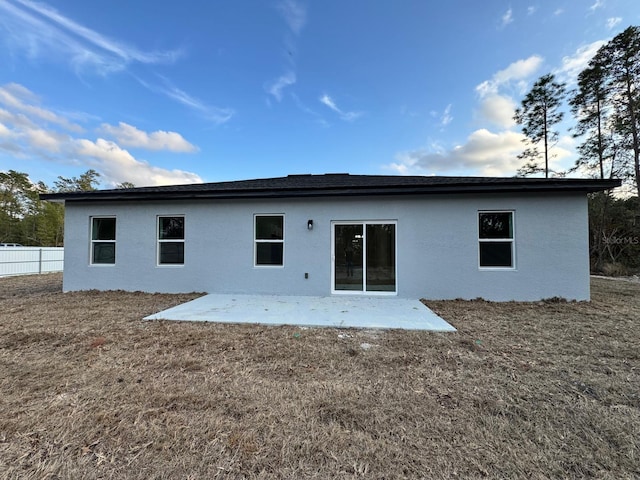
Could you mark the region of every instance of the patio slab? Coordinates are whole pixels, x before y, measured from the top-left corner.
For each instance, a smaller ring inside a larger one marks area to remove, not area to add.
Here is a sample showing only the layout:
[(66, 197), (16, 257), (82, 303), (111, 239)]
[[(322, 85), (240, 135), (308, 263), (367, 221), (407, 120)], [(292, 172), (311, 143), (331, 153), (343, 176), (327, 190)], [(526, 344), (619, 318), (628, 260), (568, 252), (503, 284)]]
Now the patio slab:
[(201, 321), (239, 324), (244, 323), (274, 325), (289, 325), (317, 327), (397, 329), (443, 331), (457, 331), (454, 327), (438, 316), (418, 300), (383, 297), (332, 296), (328, 297), (209, 294), (197, 299), (146, 317), (145, 320)]

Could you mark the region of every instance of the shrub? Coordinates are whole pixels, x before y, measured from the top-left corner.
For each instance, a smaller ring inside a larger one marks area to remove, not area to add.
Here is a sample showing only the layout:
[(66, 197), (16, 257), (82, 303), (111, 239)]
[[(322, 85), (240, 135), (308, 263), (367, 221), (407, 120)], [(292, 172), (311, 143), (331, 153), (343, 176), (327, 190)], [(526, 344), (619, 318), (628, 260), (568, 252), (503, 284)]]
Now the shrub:
[(604, 263), (602, 269), (602, 273), (607, 276), (619, 277), (622, 276), (629, 276), (631, 272), (630, 271), (629, 267), (619, 262), (614, 262), (610, 263)]

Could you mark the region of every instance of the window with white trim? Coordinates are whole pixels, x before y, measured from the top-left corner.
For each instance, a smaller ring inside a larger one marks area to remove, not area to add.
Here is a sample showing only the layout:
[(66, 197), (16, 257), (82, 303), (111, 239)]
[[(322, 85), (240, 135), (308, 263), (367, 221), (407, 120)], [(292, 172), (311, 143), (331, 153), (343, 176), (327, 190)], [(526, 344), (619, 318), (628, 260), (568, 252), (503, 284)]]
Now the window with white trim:
[(478, 213), (479, 225), (479, 266), (482, 268), (515, 268), (515, 260), (514, 225), (513, 223), (514, 211), (482, 211)]
[(91, 242), (90, 263), (93, 265), (111, 265), (115, 264), (116, 258), (116, 217), (91, 217)]
[(284, 266), (284, 215), (280, 214), (262, 214), (254, 216), (254, 266)]
[(185, 220), (184, 216), (158, 216), (158, 265), (184, 265), (185, 226)]

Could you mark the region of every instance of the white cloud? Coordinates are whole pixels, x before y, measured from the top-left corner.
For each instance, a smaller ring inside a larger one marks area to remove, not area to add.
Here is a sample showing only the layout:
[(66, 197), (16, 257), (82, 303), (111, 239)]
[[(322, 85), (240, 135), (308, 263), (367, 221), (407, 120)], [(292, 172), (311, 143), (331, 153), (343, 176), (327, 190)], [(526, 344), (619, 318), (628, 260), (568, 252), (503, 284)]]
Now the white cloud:
[[(34, 158), (59, 164), (72, 164), (80, 168), (92, 168), (97, 170), (107, 182), (114, 185), (125, 181), (132, 182), (139, 186), (184, 183), (197, 183), (203, 181), (197, 174), (177, 169), (167, 169), (152, 165), (135, 157), (115, 142), (99, 138), (95, 140), (74, 136), (81, 128), (68, 128), (74, 125), (63, 116), (52, 112), (41, 106), (38, 97), (21, 85), (0, 86), (0, 99), (7, 109), (0, 108), (0, 150), (8, 151), (16, 158)], [(165, 149), (171, 151), (194, 151), (195, 147), (175, 132), (158, 131), (147, 133), (125, 123), (121, 123), (117, 126), (103, 124), (102, 128), (124, 144), (139, 146), (151, 149)]]
[(555, 16), (559, 16), (563, 14), (564, 13), (564, 9), (563, 8), (559, 8), (555, 10), (553, 14)]
[(532, 55), (532, 56), (512, 63), (506, 68), (495, 73), (491, 79), (483, 82), (476, 87), (477, 93), (482, 97), (491, 94), (497, 94), (500, 87), (507, 86), (513, 82), (528, 78), (539, 69), (544, 59), (538, 55)]
[(607, 28), (611, 30), (612, 29), (616, 27), (617, 25), (621, 23), (622, 19), (621, 17), (612, 17), (607, 19), (606, 24)]
[(515, 156), (522, 150), (522, 144), (523, 134), (510, 131), (505, 131), (498, 133), (494, 133), (486, 129), (481, 129), (473, 132), (468, 138), (466, 143), (453, 148), (450, 154), (468, 166), (480, 169), (483, 174), (487, 174), (489, 170), (497, 172), (501, 174), (507, 174), (513, 172), (513, 164)]
[(235, 112), (231, 109), (227, 108), (221, 108), (207, 105), (201, 101), (182, 90), (174, 87), (174, 88), (165, 89), (164, 92), (167, 96), (192, 109), (196, 110), (202, 114), (209, 120), (217, 124), (226, 123), (232, 117)]
[(513, 117), (516, 106), (513, 98), (502, 91), (506, 89), (510, 91), (514, 89), (520, 94), (527, 89), (527, 79), (538, 71), (543, 62), (543, 58), (538, 55), (533, 55), (525, 59), (521, 59), (510, 64), (506, 68), (495, 73), (492, 78), (477, 85), (475, 89), (480, 99), (480, 103), (476, 113), (480, 121), (486, 121), (501, 128), (511, 128), (514, 124)]
[(99, 138), (95, 142), (87, 139), (79, 139), (75, 141), (74, 152), (80, 162), (97, 169), (107, 181), (115, 185), (124, 182), (131, 182), (137, 186), (198, 183), (202, 183), (202, 179), (197, 174), (177, 169), (170, 170), (150, 165), (146, 162), (135, 159), (127, 150), (121, 148), (114, 142)]
[(52, 153), (58, 153), (63, 149), (65, 142), (70, 138), (66, 135), (63, 135), (56, 132), (49, 131), (42, 129), (29, 129), (24, 132), (30, 146), (34, 148), (43, 150)]
[(349, 121), (354, 121), (362, 115), (362, 112), (344, 111), (338, 107), (333, 99), (327, 94), (323, 94), (319, 99), (320, 102), (338, 114), (342, 120)]
[(196, 152), (198, 148), (183, 138), (179, 133), (159, 130), (154, 132), (148, 133), (121, 121), (117, 126), (102, 123), (101, 130), (115, 138), (119, 145), (130, 147), (137, 147), (152, 150), (167, 150), (175, 152)]
[(516, 107), (515, 101), (510, 97), (506, 95), (493, 94), (489, 94), (482, 98), (477, 113), (482, 120), (488, 121), (501, 128), (512, 128), (515, 124), (513, 118)]
[(563, 57), (560, 69), (556, 72), (562, 81), (572, 84), (576, 82), (578, 74), (587, 67), (589, 62), (597, 52), (606, 42), (605, 40), (599, 40), (586, 45), (580, 46), (573, 55)]
[(8, 137), (12, 136), (12, 133), (4, 124), (0, 123), (0, 137), (8, 138)]
[(513, 12), (511, 7), (509, 7), (507, 11), (502, 15), (501, 20), (501, 27), (504, 27), (509, 24), (513, 22)]
[(441, 127), (445, 127), (451, 123), (453, 119), (453, 117), (451, 114), (452, 104), (448, 104), (443, 113), (440, 121), (440, 125)]
[(331, 109), (339, 113), (341, 112), (333, 100), (329, 95), (325, 94), (318, 100), (322, 103), (327, 106)]
[(44, 109), (37, 105), (39, 102), (37, 98), (33, 93), (23, 86), (15, 83), (10, 83), (0, 87), (0, 103), (7, 107), (43, 121), (60, 126), (70, 131), (79, 132), (83, 130), (80, 126), (71, 122), (50, 110)]
[(131, 63), (152, 64), (160, 64), (173, 63), (183, 52), (176, 50), (146, 52), (109, 38), (70, 19), (44, 3), (27, 0), (16, 0), (16, 2), (0, 1), (0, 10), (4, 21), (0, 25), (6, 32), (10, 44), (13, 48), (24, 50), (29, 57), (45, 57), (49, 60), (54, 59), (68, 61), (78, 69), (90, 68), (101, 74), (105, 74), (122, 70)]
[[(516, 158), (523, 150), (523, 134), (510, 131), (514, 124), (513, 117), (516, 106), (515, 102), (511, 96), (502, 92), (506, 89), (523, 91), (526, 87), (526, 80), (539, 69), (543, 61), (542, 57), (534, 55), (512, 63), (504, 69), (497, 72), (489, 79), (476, 86), (475, 90), (479, 96), (480, 104), (475, 113), (481, 122), (488, 122), (500, 128), (500, 132), (494, 133), (484, 127), (472, 132), (463, 144), (447, 150), (440, 146), (399, 153), (396, 157), (396, 161), (386, 167), (401, 174), (436, 174), (440, 173), (468, 175), (470, 171), (476, 174), (491, 176), (514, 175), (522, 162)], [(444, 123), (450, 120), (450, 104), (445, 110), (443, 117)]]
[(310, 108), (300, 100), (300, 98), (294, 93), (292, 93), (291, 96), (295, 103), (298, 108), (304, 113), (313, 117), (317, 123), (323, 127), (328, 127), (330, 124), (323, 118), (321, 114)]
[(402, 174), (432, 174), (450, 173), (468, 174), (470, 170), (474, 175), (495, 176), (513, 175), (520, 165), (520, 161), (516, 157), (522, 150), (522, 134), (509, 131), (498, 133), (493, 133), (485, 129), (481, 129), (472, 133), (467, 139), (466, 143), (455, 147), (447, 151), (435, 151), (423, 149), (400, 153), (396, 157), (396, 161), (387, 167)]
[[(179, 49), (160, 51), (144, 51), (114, 39), (110, 38), (72, 20), (45, 3), (28, 0), (16, 0), (12, 2), (0, 0), (0, 32), (4, 31), (6, 44), (14, 51), (21, 51), (31, 58), (54, 62), (69, 63), (79, 73), (89, 71), (104, 75), (125, 70), (134, 64), (148, 65), (173, 64), (185, 53)], [(232, 109), (209, 106), (183, 91), (170, 85), (159, 87), (152, 85), (135, 76), (143, 86), (196, 110), (207, 119), (217, 124), (226, 123), (234, 113)]]
[[(296, 68), (295, 64), (296, 44), (297, 36), (299, 35), (307, 21), (307, 14), (306, 7), (295, 0), (280, 0), (275, 7), (280, 12), (291, 32), (289, 32), (285, 35), (284, 42), (285, 55), (287, 67), (287, 71), (282, 75), (276, 79), (265, 84), (265, 91), (272, 96), (279, 102), (282, 100), (284, 89), (296, 83)], [(266, 102), (270, 105), (268, 98)]]
[(18, 125), (22, 127), (35, 127), (35, 124), (25, 115), (21, 113), (14, 113), (4, 109), (0, 108), (0, 122), (9, 123), (13, 125)]
[(283, 16), (287, 24), (293, 33), (299, 34), (306, 22), (307, 15), (306, 8), (298, 2), (291, 0), (283, 0), (278, 3), (277, 8)]
[(133, 76), (138, 82), (146, 88), (157, 93), (162, 94), (188, 108), (195, 111), (205, 119), (217, 125), (225, 123), (231, 119), (236, 112), (230, 108), (225, 108), (209, 105), (199, 99), (176, 87), (165, 77), (159, 76), (165, 85), (154, 85), (147, 82), (138, 77)]
[[(517, 106), (516, 99), (525, 94), (531, 78), (538, 73), (544, 61), (540, 55), (533, 55), (527, 58), (513, 62), (504, 69), (496, 72), (491, 78), (479, 84), (475, 88), (479, 102), (475, 110), (476, 121), (493, 124), (498, 130), (493, 132), (488, 128), (481, 128), (474, 131), (461, 144), (447, 148), (433, 144), (429, 147), (401, 152), (396, 155), (394, 162), (388, 164), (385, 168), (401, 174), (432, 175), (437, 174), (456, 175), (513, 176), (524, 162), (517, 156), (522, 153), (526, 146), (523, 142), (527, 138), (520, 132), (515, 130), (514, 113)], [(551, 150), (552, 157), (550, 167), (551, 171), (563, 171), (570, 167), (575, 155), (575, 141), (569, 136), (564, 136)], [(604, 42), (595, 42), (578, 49), (574, 55), (563, 58), (561, 73), (566, 75), (582, 68)], [(432, 118), (438, 118), (438, 112), (432, 112)]]
[(593, 12), (594, 11), (599, 8), (603, 7), (605, 2), (603, 1), (605, 0), (595, 0), (594, 4), (589, 7), (589, 10)]
[(266, 87), (267, 92), (275, 98), (279, 103), (282, 99), (283, 95), (283, 90), (287, 87), (292, 85), (296, 83), (296, 75), (293, 71), (289, 71), (274, 81), (273, 83)]
[[(444, 173), (448, 174), (467, 175), (471, 174), (485, 176), (513, 176), (524, 162), (516, 157), (524, 150), (523, 134), (507, 130), (495, 133), (485, 129), (480, 129), (475, 131), (469, 136), (464, 144), (456, 146), (449, 150), (434, 150), (422, 149), (400, 153), (396, 157), (396, 161), (385, 167), (401, 174), (431, 175)], [(554, 148), (550, 168), (554, 170), (561, 170), (563, 161), (572, 155), (568, 148), (572, 139), (567, 137), (562, 139)]]
[(535, 6), (529, 6), (527, 9), (527, 15), (532, 15), (537, 11), (537, 7)]

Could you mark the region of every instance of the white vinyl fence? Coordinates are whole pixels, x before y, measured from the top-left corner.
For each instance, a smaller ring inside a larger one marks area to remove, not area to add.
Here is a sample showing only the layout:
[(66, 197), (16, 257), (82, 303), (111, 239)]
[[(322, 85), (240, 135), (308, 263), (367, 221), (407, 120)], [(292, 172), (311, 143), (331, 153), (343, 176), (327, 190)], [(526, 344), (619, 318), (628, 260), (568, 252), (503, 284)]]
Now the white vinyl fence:
[(55, 272), (63, 271), (63, 263), (64, 247), (0, 247), (0, 276), (22, 275)]

